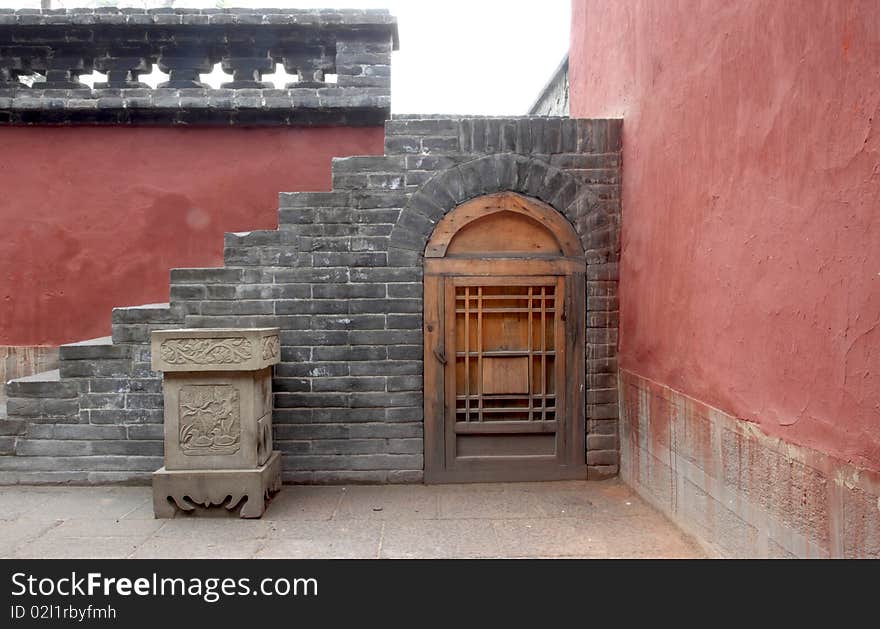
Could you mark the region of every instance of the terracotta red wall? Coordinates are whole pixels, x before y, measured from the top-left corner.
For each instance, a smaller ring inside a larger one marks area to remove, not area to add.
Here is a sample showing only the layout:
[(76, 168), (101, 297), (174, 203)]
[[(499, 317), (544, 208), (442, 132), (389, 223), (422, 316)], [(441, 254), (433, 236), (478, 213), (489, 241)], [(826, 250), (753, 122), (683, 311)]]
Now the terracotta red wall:
[(168, 301), (169, 268), (221, 265), (224, 232), (275, 228), (277, 224), (277, 195), (279, 191), (329, 190), (331, 157), (382, 153), (384, 128), (177, 129), (169, 128), (0, 128), (0, 345), (52, 345), (110, 334), (111, 307)]
[(624, 117), (620, 367), (671, 387), (745, 420), (756, 422), (769, 434), (880, 470), (880, 27), (880, 2), (866, 1), (739, 0), (733, 1), (573, 0), (570, 68), (572, 117)]

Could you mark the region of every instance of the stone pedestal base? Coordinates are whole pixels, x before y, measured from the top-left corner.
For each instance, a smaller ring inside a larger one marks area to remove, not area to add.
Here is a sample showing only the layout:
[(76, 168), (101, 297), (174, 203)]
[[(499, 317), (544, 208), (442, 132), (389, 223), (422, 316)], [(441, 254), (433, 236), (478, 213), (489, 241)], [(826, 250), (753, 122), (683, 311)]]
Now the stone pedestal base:
[(154, 512), (155, 518), (173, 518), (178, 509), (186, 512), (193, 511), (198, 506), (222, 506), (230, 511), (240, 508), (239, 516), (243, 518), (260, 518), (265, 510), (265, 500), (271, 492), (277, 492), (281, 487), (281, 453), (274, 450), (264, 465), (254, 469), (232, 470), (190, 470), (170, 471), (163, 467), (153, 474), (153, 492)]

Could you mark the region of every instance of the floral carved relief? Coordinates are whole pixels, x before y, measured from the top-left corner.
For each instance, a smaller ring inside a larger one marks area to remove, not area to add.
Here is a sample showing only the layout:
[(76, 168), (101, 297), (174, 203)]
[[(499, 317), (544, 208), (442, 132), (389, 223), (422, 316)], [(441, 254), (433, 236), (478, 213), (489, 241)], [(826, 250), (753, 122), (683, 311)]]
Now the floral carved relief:
[(261, 338), (262, 350), (262, 359), (269, 360), (278, 356), (280, 348), (279, 336), (267, 336)]
[(186, 455), (217, 455), (234, 454), (239, 450), (241, 438), (240, 411), (240, 399), (238, 389), (228, 385), (192, 385), (181, 387), (179, 395), (179, 441), (182, 452)]
[(243, 338), (197, 339), (169, 339), (162, 342), (160, 349), (161, 359), (170, 364), (234, 364), (246, 362), (252, 358), (253, 350), (250, 340)]

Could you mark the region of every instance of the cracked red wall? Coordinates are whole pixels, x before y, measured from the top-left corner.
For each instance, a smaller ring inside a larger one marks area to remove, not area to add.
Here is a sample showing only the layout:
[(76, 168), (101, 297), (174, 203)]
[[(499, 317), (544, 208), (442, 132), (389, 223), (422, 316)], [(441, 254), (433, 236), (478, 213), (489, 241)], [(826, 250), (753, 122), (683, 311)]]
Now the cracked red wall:
[(168, 301), (169, 268), (222, 265), (223, 232), (274, 229), (277, 225), (277, 192), (329, 189), (331, 157), (383, 153), (384, 128), (243, 129), (95, 128), (33, 128), (0, 128), (0, 222), (4, 234), (0, 242), (0, 345), (55, 345), (109, 334), (111, 307)]
[(572, 117), (624, 116), (620, 367), (676, 389), (747, 421), (756, 422), (768, 433), (876, 470), (880, 468), (880, 28), (880, 4), (872, 0), (805, 3), (793, 0), (684, 1), (622, 0), (573, 0), (570, 70)]

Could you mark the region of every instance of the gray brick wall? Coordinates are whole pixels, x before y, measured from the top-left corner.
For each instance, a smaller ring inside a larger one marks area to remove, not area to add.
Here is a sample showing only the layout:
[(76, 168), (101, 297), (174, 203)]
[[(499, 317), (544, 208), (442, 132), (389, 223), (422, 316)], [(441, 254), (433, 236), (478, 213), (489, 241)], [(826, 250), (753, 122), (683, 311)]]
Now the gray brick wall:
[(585, 247), (587, 264), (587, 461), (593, 476), (615, 474), (618, 470), (616, 353), (617, 335), (617, 270), (620, 216), (620, 121), (547, 118), (399, 118), (386, 122), (386, 155), (333, 160), (333, 192), (281, 193), (278, 230), (225, 235), (224, 268), (172, 270), (169, 305), (114, 309), (112, 338), (62, 348), (60, 375), (51, 381), (11, 384), (9, 419), (0, 424), (1, 482), (144, 482), (162, 463), (162, 403), (160, 375), (149, 371), (149, 332), (160, 327), (281, 327), (282, 355), (274, 377), (274, 440), (283, 455), (284, 481), (302, 483), (421, 482), (423, 466), (422, 251), (436, 221), (460, 202), (487, 193), (513, 189), (552, 204), (573, 224)]

